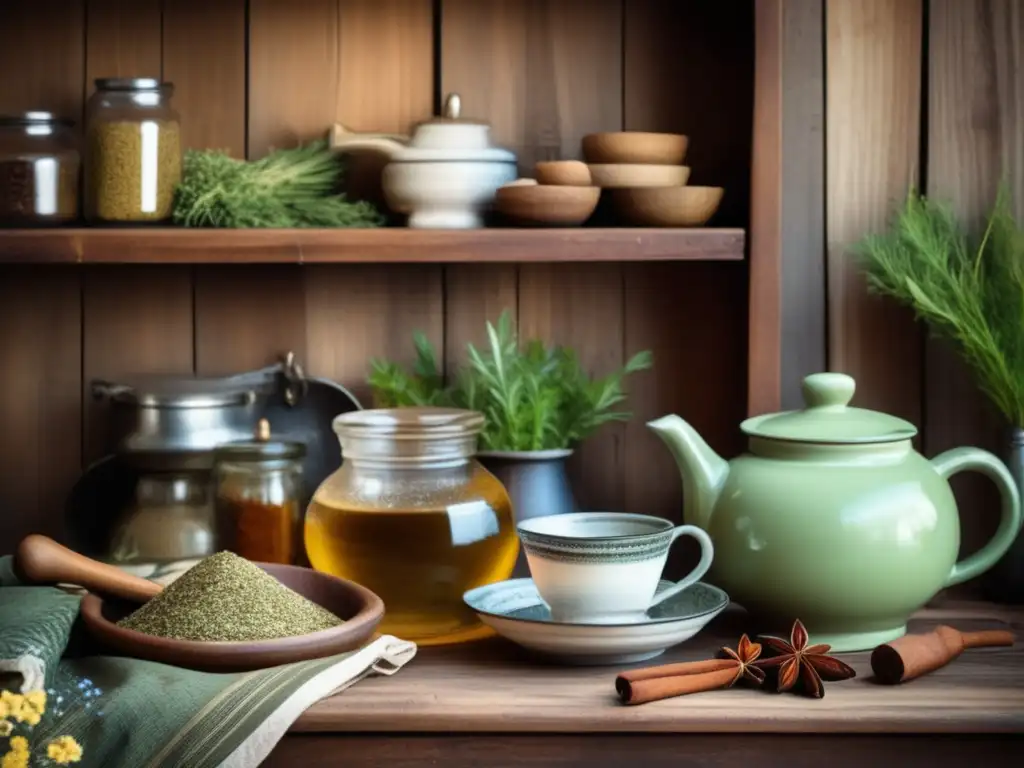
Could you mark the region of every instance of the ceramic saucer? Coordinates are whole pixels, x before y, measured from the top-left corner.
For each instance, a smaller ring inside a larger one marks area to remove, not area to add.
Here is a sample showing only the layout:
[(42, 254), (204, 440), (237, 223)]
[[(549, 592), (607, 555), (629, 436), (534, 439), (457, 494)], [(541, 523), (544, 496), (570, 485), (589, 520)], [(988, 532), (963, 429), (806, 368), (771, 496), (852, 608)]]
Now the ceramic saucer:
[[(624, 664), (642, 661), (658, 656), (667, 649), (692, 637), (730, 603), (727, 594), (716, 587), (699, 582), (649, 611), (646, 618), (630, 624), (607, 625), (553, 622), (531, 578), (519, 578), (479, 587), (465, 593), (464, 600), (477, 614), (482, 621), (508, 640), (560, 663), (580, 665)], [(660, 581), (658, 592), (673, 585), (670, 581)]]

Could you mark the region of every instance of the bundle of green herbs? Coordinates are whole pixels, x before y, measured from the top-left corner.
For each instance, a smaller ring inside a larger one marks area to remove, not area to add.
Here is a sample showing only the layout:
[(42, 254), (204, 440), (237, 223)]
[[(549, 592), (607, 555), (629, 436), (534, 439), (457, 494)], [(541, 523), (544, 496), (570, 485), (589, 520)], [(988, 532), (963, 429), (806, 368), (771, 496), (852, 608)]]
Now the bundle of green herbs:
[(983, 230), (970, 233), (947, 206), (911, 191), (886, 232), (865, 238), (856, 248), (871, 289), (911, 307), (935, 334), (950, 341), (971, 369), (981, 389), (1013, 426), (1024, 427), (1024, 233), (1013, 215), (1011, 198), (1004, 184), (1000, 189)]
[(364, 201), (351, 201), (336, 191), (343, 177), (343, 161), (323, 140), (302, 146), (277, 150), (256, 161), (238, 160), (219, 150), (188, 151), (184, 157), (182, 179), (175, 192), (173, 212), (174, 223), (189, 227), (244, 228), (293, 228), (316, 227), (352, 228), (381, 226), (385, 219), (372, 204)]
[(612, 409), (626, 398), (622, 385), (627, 375), (652, 367), (653, 357), (649, 351), (637, 352), (621, 370), (593, 379), (585, 372), (573, 350), (559, 345), (547, 345), (534, 338), (521, 346), (507, 311), (494, 324), (487, 322), (488, 347), (483, 350), (467, 343), (468, 363), (460, 368), (447, 385), (432, 344), (421, 332), (414, 335), (416, 358), (411, 371), (393, 362), (374, 358), (368, 379), (377, 407), (440, 406), (467, 408), (485, 415), (485, 426), (479, 441), (480, 450), (527, 451), (568, 448), (610, 421), (626, 421), (631, 413)]

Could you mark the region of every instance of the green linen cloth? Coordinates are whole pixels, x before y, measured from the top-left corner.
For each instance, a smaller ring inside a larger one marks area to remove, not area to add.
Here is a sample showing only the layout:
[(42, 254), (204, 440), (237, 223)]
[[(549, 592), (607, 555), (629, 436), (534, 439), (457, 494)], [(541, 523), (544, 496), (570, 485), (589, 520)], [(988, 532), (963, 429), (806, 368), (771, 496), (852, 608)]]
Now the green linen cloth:
[(81, 596), (54, 587), (26, 586), (18, 582), (9, 556), (0, 558), (0, 689), (19, 694), (43, 688), (47, 694), (46, 712), (35, 726), (9, 720), (15, 729), (6, 736), (0, 735), (0, 765), (13, 737), (26, 736), (30, 746), (28, 768), (57, 765), (48, 756), (47, 744), (64, 735), (73, 737), (83, 749), (79, 768), (252, 768), (265, 758), (299, 715), (313, 703), (345, 688), (369, 674), (393, 674), (415, 655), (416, 645), (385, 634), (357, 652), (246, 673), (217, 674), (194, 671), (142, 660), (97, 654), (77, 617)]

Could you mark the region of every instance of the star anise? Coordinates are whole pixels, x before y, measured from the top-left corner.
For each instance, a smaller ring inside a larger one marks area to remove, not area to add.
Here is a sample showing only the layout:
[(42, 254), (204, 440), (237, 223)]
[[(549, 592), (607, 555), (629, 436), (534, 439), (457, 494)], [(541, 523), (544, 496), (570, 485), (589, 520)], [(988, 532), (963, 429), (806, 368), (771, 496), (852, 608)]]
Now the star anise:
[(777, 668), (777, 692), (793, 691), (799, 681), (799, 691), (810, 697), (821, 698), (825, 695), (823, 681), (838, 681), (855, 677), (855, 670), (843, 662), (827, 654), (831, 647), (827, 644), (808, 645), (809, 639), (807, 631), (798, 618), (792, 628), (789, 642), (778, 637), (760, 636), (760, 641), (777, 655), (759, 660), (755, 663), (761, 670)]
[(758, 685), (764, 684), (765, 672), (754, 664), (760, 656), (762, 649), (760, 644), (752, 642), (747, 635), (743, 634), (739, 641), (736, 652), (727, 647), (720, 648), (720, 654), (738, 663), (735, 676), (726, 687), (731, 687), (742, 678)]

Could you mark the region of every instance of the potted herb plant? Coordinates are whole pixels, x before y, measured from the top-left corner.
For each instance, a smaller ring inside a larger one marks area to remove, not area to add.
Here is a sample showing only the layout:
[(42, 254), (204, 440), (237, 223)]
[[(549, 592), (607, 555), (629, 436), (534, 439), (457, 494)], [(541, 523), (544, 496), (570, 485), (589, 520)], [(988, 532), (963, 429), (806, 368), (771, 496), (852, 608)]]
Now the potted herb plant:
[[(971, 370), (979, 387), (1010, 425), (1005, 457), (1019, 489), (1024, 493), (1024, 233), (1013, 215), (1008, 190), (1002, 186), (982, 232), (968, 232), (947, 206), (911, 191), (886, 232), (865, 238), (856, 249), (872, 290), (911, 307), (933, 333), (950, 341)], [(1013, 602), (1024, 602), (1024, 536), (1020, 538), (991, 573), (989, 585), (995, 597)]]
[(564, 466), (574, 447), (608, 422), (627, 420), (631, 414), (615, 408), (624, 400), (623, 382), (627, 375), (651, 367), (652, 355), (647, 350), (634, 355), (621, 370), (600, 378), (589, 377), (572, 349), (535, 340), (520, 344), (507, 311), (494, 324), (487, 322), (488, 345), (483, 349), (467, 344), (467, 362), (446, 382), (432, 345), (421, 332), (414, 335), (416, 358), (411, 370), (386, 360), (372, 359), (369, 381), (376, 407), (443, 406), (466, 408), (484, 413), (485, 425), (479, 441), (481, 462), (502, 481), (509, 492), (517, 519), (574, 511), (576, 506)]

